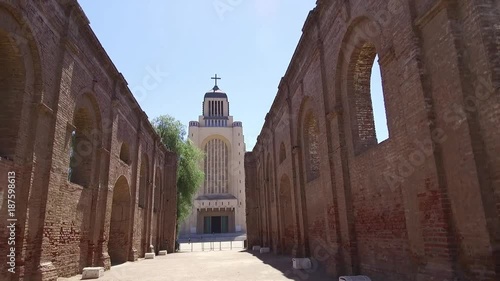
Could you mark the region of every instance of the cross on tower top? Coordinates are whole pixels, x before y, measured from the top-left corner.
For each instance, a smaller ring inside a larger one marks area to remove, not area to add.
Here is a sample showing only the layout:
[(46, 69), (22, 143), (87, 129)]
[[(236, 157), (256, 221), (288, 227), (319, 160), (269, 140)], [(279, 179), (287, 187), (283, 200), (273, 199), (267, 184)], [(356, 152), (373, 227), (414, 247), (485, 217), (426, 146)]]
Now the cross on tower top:
[(215, 76), (216, 77), (211, 77), (211, 79), (215, 80), (215, 86), (218, 87), (217, 84), (217, 80), (221, 80), (223, 78), (218, 77), (216, 73)]

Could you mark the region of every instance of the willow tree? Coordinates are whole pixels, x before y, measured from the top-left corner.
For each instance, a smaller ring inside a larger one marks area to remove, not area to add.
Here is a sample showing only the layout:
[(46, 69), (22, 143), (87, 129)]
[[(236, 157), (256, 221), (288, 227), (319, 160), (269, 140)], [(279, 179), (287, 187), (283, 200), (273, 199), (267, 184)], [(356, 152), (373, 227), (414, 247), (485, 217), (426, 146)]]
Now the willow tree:
[(200, 167), (200, 163), (203, 159), (204, 155), (203, 151), (194, 145), (190, 140), (186, 138), (186, 130), (184, 125), (179, 121), (168, 115), (164, 115), (153, 119), (152, 124), (161, 139), (162, 143), (170, 150), (178, 154), (177, 186), (178, 191), (177, 196), (177, 226), (179, 226), (189, 214), (192, 208), (194, 196), (203, 182), (204, 174)]

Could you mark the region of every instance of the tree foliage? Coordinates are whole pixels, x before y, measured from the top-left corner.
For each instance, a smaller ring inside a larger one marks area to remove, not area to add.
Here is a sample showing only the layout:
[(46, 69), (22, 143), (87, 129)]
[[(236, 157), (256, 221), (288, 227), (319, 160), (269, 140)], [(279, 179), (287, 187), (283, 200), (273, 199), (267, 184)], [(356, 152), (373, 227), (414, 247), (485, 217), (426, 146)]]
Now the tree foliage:
[(184, 125), (179, 121), (169, 115), (164, 115), (153, 119), (152, 124), (156, 131), (159, 135), (164, 145), (173, 152), (177, 153), (178, 157), (177, 186), (178, 190), (177, 205), (177, 224), (179, 225), (189, 214), (192, 208), (194, 196), (203, 182), (204, 174), (200, 167), (200, 163), (203, 159), (204, 155), (203, 151), (194, 145), (190, 140), (186, 139), (186, 130)]

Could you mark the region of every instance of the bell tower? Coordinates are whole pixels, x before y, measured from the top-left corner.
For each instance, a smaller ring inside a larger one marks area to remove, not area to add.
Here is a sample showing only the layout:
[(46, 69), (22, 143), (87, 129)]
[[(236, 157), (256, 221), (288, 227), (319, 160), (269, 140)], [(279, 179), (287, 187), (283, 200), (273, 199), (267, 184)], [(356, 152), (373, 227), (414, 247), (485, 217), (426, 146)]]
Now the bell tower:
[(233, 116), (230, 115), (228, 97), (226, 93), (219, 88), (218, 81), (222, 79), (217, 74), (211, 79), (215, 80), (213, 88), (205, 93), (202, 105), (202, 112), (197, 121), (191, 121), (189, 125), (189, 139), (205, 153), (205, 157), (202, 166), (205, 176), (204, 181), (194, 199), (192, 212), (188, 219), (183, 223), (180, 230), (181, 236), (187, 236), (226, 233), (234, 233), (240, 235), (246, 233), (244, 162), (245, 146), (243, 133), (242, 122), (233, 121)]

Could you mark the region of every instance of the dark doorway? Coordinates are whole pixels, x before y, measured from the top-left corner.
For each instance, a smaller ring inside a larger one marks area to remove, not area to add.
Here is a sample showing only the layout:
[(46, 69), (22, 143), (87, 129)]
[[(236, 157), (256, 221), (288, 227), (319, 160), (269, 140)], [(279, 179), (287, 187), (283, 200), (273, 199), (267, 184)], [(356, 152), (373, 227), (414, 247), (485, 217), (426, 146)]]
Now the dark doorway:
[(124, 263), (128, 261), (129, 249), (129, 235), (130, 213), (130, 200), (129, 187), (126, 178), (123, 176), (118, 179), (115, 185), (113, 192), (113, 196), (111, 217), (108, 247), (108, 252), (111, 260), (111, 264), (114, 265)]
[(217, 234), (224, 233), (228, 233), (229, 231), (229, 217), (227, 216), (206, 216), (208, 217), (204, 217), (204, 233), (206, 234), (210, 234), (214, 233)]
[(222, 233), (221, 222), (221, 216), (211, 217), (212, 223), (211, 222), (212, 228), (212, 233)]

